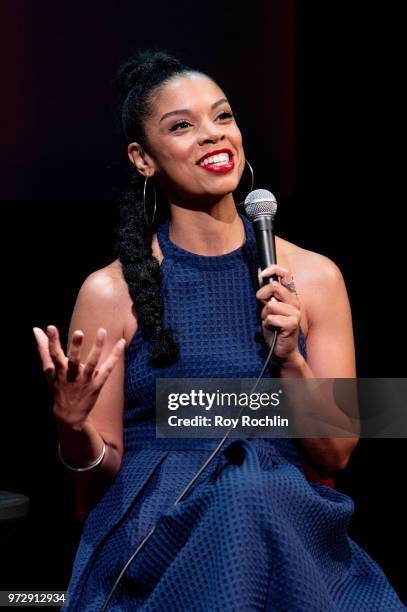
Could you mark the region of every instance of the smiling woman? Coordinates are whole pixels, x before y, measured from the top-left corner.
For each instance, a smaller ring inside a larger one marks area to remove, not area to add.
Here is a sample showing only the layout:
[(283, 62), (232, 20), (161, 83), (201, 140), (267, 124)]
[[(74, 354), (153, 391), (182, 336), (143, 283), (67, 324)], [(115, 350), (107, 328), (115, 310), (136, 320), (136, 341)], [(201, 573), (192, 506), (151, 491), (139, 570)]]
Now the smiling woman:
[[(254, 230), (248, 218), (238, 211), (233, 195), (246, 168), (242, 136), (225, 93), (212, 78), (164, 53), (141, 52), (122, 66), (118, 77), (128, 157), (135, 170), (127, 193), (120, 205), (116, 261), (87, 277), (79, 293), (70, 325), (67, 357), (61, 348), (57, 328), (35, 329), (44, 368), (54, 393), (61, 457), (76, 479), (79, 514), (85, 521), (63, 610), (94, 612), (107, 609), (182, 612), (280, 611), (405, 610), (380, 567), (346, 534), (354, 502), (325, 482), (346, 465), (358, 437), (301, 439), (251, 437), (226, 443), (220, 454), (208, 465), (185, 500), (173, 504), (219, 442), (219, 438), (158, 438), (155, 430), (156, 380), (160, 378), (258, 378), (270, 347), (272, 331), (278, 331), (273, 351), (274, 363), (264, 374), (266, 378), (352, 378), (356, 376), (350, 307), (342, 275), (333, 261), (276, 237), (278, 264), (265, 269), (260, 275)], [(281, 282), (264, 284), (264, 277), (277, 275)], [(301, 415), (301, 397), (291, 409)], [(329, 408), (338, 417), (338, 407), (332, 402)], [(135, 549), (141, 553), (127, 565)], [(158, 188), (165, 197), (156, 199)], [(347, 428), (346, 415), (339, 415)]]
[[(230, 105), (219, 86), (204, 74), (188, 71), (183, 74), (174, 77), (156, 93), (152, 112), (145, 122), (144, 130), (149, 137), (141, 142), (131, 142), (128, 147), (129, 158), (140, 174), (146, 177), (154, 177), (172, 204), (172, 217), (171, 237), (177, 244), (191, 250), (196, 249), (203, 254), (214, 254), (211, 245), (208, 252), (208, 232), (213, 234), (211, 241), (221, 248), (219, 254), (227, 252), (242, 243), (242, 230), (232, 195), (238, 185), (244, 169), (245, 161), (241, 133), (234, 118)], [(213, 223), (207, 214), (208, 204), (213, 206)], [(240, 243), (236, 245), (234, 236), (238, 230)], [(183, 231), (187, 225), (189, 232)], [(191, 218), (196, 220), (190, 224)]]

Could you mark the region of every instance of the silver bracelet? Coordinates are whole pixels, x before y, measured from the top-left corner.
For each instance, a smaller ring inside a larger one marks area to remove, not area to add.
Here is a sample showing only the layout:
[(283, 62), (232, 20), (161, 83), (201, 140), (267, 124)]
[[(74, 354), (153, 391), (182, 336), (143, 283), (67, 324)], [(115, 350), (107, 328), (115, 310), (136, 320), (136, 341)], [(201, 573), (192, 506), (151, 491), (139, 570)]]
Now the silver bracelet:
[(103, 447), (102, 451), (100, 455), (93, 463), (86, 467), (74, 467), (68, 464), (62, 457), (60, 443), (58, 445), (58, 451), (59, 457), (61, 461), (65, 467), (72, 471), (78, 472), (82, 472), (87, 471), (92, 469), (102, 462), (104, 458), (106, 451), (106, 446), (105, 442), (102, 437)]

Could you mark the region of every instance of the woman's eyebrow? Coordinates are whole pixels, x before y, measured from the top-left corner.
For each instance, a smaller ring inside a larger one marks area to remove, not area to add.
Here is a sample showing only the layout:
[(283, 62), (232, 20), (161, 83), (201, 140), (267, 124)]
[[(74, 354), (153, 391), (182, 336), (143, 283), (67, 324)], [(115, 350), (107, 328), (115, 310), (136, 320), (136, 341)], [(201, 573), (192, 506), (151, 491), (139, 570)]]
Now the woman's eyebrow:
[[(192, 112), (188, 109), (178, 109), (180, 110), (176, 110), (165, 113), (161, 118), (159, 122), (160, 123), (166, 118), (170, 116), (184, 114), (189, 114)], [(228, 103), (228, 101), (226, 98), (222, 98), (213, 104), (212, 103), (211, 109), (213, 110), (214, 109), (221, 104), (226, 103), (224, 102)]]

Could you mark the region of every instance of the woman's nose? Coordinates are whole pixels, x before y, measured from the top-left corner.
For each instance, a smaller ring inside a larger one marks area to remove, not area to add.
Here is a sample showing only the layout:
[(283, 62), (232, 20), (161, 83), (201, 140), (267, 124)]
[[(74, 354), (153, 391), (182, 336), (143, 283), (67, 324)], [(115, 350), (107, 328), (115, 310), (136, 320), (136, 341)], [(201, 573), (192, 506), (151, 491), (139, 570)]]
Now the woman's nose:
[(206, 122), (202, 125), (199, 136), (199, 143), (204, 144), (208, 142), (216, 142), (223, 139), (225, 136), (220, 126), (216, 125), (211, 122)]

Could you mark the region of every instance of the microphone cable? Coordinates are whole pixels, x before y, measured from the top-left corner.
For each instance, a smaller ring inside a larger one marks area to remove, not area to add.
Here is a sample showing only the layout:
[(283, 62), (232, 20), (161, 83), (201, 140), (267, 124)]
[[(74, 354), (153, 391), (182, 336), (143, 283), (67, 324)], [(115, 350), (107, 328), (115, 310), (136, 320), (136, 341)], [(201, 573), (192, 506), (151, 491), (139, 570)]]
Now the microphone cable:
[[(113, 595), (129, 566), (148, 541), (156, 529), (157, 523), (156, 523), (147, 534), (130, 557), (122, 569), (108, 595), (100, 612), (105, 612)], [(174, 503), (174, 506), (180, 502), (190, 490), (196, 481), (197, 479), (218, 453), (233, 429), (234, 429), (232, 424), (227, 432), (205, 462), (183, 490)], [(268, 355), (261, 371), (253, 387), (249, 393), (250, 394), (254, 393), (255, 390), (264, 373), (272, 355), (276, 341), (278, 332), (276, 329), (273, 333), (272, 341)], [(244, 406), (242, 406), (238, 414), (239, 419), (244, 407)], [(274, 297), (270, 298), (275, 301)]]

